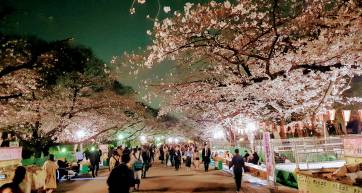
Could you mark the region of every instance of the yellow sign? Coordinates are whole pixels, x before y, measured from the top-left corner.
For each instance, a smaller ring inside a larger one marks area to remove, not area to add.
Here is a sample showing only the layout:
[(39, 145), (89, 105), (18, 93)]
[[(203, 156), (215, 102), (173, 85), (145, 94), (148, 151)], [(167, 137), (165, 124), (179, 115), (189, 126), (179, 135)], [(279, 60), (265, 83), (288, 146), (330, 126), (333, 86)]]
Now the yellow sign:
[(349, 164), (357, 164), (362, 163), (362, 158), (360, 157), (354, 157), (346, 156), (345, 155), (344, 160), (346, 160), (346, 163)]
[(298, 184), (299, 193), (362, 193), (362, 188), (360, 187), (343, 184), (337, 182), (329, 181), (300, 174), (297, 174), (297, 178)]

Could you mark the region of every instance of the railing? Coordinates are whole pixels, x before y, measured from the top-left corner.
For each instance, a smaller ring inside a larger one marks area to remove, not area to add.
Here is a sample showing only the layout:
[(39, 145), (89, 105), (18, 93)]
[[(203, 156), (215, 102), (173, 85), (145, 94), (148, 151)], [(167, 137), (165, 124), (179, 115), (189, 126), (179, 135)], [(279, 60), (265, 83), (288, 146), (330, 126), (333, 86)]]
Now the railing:
[[(319, 138), (311, 137), (302, 138), (282, 139), (271, 139), (271, 146), (274, 152), (280, 156), (276, 156), (276, 163), (283, 163), (286, 158), (293, 163), (297, 163), (297, 167), (301, 163), (309, 163), (338, 160), (342, 159), (343, 155), (343, 138), (338, 136), (338, 137)], [(262, 140), (257, 140), (254, 145), (254, 148), (258, 151), (262, 150)], [(251, 150), (250, 144), (244, 144), (244, 146)]]
[[(350, 137), (362, 137), (362, 135), (348, 135), (344, 136), (333, 136), (325, 138), (308, 137), (302, 138), (276, 139), (271, 139), (271, 147), (274, 152), (282, 157), (286, 157), (290, 161), (297, 164), (297, 167), (301, 163), (306, 163), (308, 166), (308, 163), (323, 162), (327, 161), (342, 160), (344, 154), (343, 139)], [(263, 154), (263, 149), (262, 140), (256, 140), (253, 145), (249, 143), (240, 143), (238, 148), (252, 150), (256, 150), (258, 153)], [(282, 160), (275, 160), (277, 163)], [(224, 147), (225, 150), (229, 148)], [(264, 157), (261, 154), (260, 157)]]

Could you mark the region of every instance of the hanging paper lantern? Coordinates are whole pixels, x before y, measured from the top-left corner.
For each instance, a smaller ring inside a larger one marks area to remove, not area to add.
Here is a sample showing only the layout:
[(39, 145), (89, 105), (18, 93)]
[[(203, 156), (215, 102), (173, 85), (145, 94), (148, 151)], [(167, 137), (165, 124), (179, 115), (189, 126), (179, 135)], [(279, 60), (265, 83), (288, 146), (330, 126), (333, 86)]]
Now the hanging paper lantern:
[(318, 116), (318, 120), (322, 122), (324, 122), (324, 114), (323, 113), (319, 113)]
[(342, 112), (343, 118), (346, 123), (350, 121), (351, 111), (352, 110), (343, 110)]
[(329, 118), (329, 119), (333, 121), (334, 119), (335, 121), (335, 114), (336, 110), (334, 109), (330, 110), (328, 110)]

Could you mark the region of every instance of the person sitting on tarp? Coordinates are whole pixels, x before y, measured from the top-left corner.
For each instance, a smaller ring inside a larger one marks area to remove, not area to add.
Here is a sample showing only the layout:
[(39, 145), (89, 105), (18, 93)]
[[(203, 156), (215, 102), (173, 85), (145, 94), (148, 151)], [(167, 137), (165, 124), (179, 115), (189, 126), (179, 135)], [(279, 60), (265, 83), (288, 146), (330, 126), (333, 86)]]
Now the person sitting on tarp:
[(58, 169), (59, 175), (58, 179), (59, 178), (58, 180), (62, 179), (64, 176), (68, 176), (68, 172), (67, 167), (68, 169), (69, 165), (66, 160), (66, 158), (63, 162), (63, 160), (58, 160), (57, 163), (59, 168)]
[(246, 149), (245, 152), (245, 153), (243, 157), (245, 163), (246, 162), (248, 161), (248, 158), (250, 155)]
[(258, 156), (257, 152), (254, 152), (252, 156), (252, 160), (251, 158), (250, 163), (253, 163), (254, 165), (258, 165), (259, 160), (259, 156)]

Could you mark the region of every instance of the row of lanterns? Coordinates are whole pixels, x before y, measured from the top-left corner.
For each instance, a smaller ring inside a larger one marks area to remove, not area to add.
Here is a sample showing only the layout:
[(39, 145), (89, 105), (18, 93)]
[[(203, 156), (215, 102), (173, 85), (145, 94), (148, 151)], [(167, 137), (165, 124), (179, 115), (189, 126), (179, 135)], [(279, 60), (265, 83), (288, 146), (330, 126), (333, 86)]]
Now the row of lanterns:
[[(351, 115), (351, 110), (342, 110), (342, 116), (345, 123), (348, 123), (350, 121)], [(336, 117), (336, 110), (334, 109), (330, 110), (328, 110), (329, 120), (334, 121)], [(358, 110), (359, 119), (362, 120), (362, 110)]]

